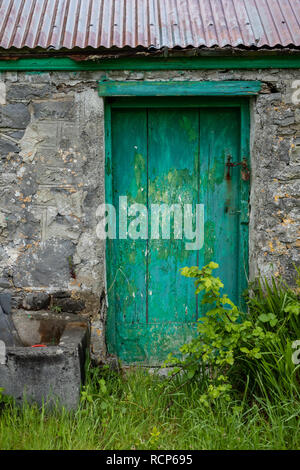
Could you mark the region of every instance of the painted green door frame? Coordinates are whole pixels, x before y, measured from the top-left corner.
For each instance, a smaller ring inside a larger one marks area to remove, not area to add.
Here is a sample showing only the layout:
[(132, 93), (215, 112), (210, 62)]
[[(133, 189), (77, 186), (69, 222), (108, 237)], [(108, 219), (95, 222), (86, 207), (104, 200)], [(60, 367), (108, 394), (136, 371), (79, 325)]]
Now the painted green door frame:
[[(203, 108), (218, 108), (222, 107), (231, 108), (238, 108), (240, 112), (240, 121), (241, 125), (240, 140), (240, 153), (241, 157), (246, 159), (250, 169), (250, 144), (249, 146), (250, 128), (249, 99), (243, 97), (229, 97), (223, 96), (206, 98), (199, 93), (199, 96), (169, 98), (171, 97), (145, 97), (133, 96), (129, 98), (117, 98), (112, 96), (109, 98), (105, 98), (105, 141), (106, 163), (105, 189), (106, 193), (106, 203), (113, 204), (112, 167), (112, 147), (111, 124), (111, 115), (114, 108), (173, 108)], [(240, 304), (242, 300), (241, 294), (247, 286), (246, 281), (248, 273), (248, 225), (249, 213), (248, 215), (250, 182), (245, 180), (241, 186), (240, 197), (240, 234), (238, 250), (240, 259), (238, 276), (239, 282), (238, 290), (240, 297)], [(109, 331), (111, 344), (116, 340), (116, 322), (114, 316), (114, 312), (110, 312), (107, 321), (107, 332)], [(106, 254), (107, 260), (113, 259), (113, 243), (108, 238), (107, 243)], [(257, 89), (252, 94), (257, 94)]]
[(115, 96), (149, 96), (153, 97), (158, 96), (176, 96), (180, 97), (187, 96), (219, 96), (223, 97), (232, 96), (250, 96), (258, 94), (261, 89), (261, 81), (239, 81), (235, 80), (221, 81), (134, 81), (130, 80), (126, 81), (120, 81), (104, 80), (99, 83), (98, 91), (100, 95), (104, 97)]

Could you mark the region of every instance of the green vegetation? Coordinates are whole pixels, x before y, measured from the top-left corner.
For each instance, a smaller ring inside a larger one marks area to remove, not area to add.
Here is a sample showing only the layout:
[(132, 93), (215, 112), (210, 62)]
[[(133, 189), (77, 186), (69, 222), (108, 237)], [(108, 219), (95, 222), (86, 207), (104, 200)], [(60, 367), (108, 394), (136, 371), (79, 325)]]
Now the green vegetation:
[(72, 412), (57, 408), (52, 410), (26, 404), (18, 408), (12, 400), (2, 396), (0, 391), (0, 449), (160, 449), (298, 449), (300, 445), (299, 367), (292, 358), (294, 352), (293, 342), (300, 339), (300, 311), (299, 290), (289, 288), (280, 280), (258, 280), (250, 286), (246, 299), (249, 309), (247, 315), (240, 311), (225, 294), (221, 294), (222, 282), (211, 274), (218, 265), (211, 263), (203, 268), (183, 268), (182, 274), (195, 279), (195, 286), (208, 310), (205, 317), (199, 320), (199, 335), (192, 343), (184, 345), (181, 350), (181, 358), (168, 357), (174, 368), (171, 375), (165, 378), (141, 368), (129, 369), (120, 373), (105, 367), (96, 369), (87, 364), (87, 379), (81, 393), (81, 401), (78, 409)]
[[(250, 286), (246, 297), (248, 312), (242, 312), (221, 290), (224, 286), (219, 278), (212, 275), (213, 270), (219, 267), (216, 263), (212, 262), (200, 269), (196, 267), (186, 267), (181, 270), (183, 276), (195, 279), (196, 294), (203, 293), (201, 303), (206, 307), (205, 315), (198, 320), (198, 335), (192, 342), (181, 347), (180, 352), (184, 358), (169, 356), (166, 363), (175, 366), (174, 374), (182, 372), (190, 381), (194, 380), (200, 384), (204, 392), (201, 396), (201, 401), (206, 404), (220, 397), (228, 401), (234, 398), (247, 400), (252, 396), (265, 398), (275, 403), (279, 400), (300, 400), (300, 365), (293, 362), (293, 343), (300, 339), (300, 301), (298, 291), (290, 288), (281, 280), (258, 280)], [(299, 271), (296, 283), (300, 283)]]
[(89, 380), (83, 391), (81, 404), (76, 412), (58, 411), (46, 412), (44, 407), (40, 410), (34, 406), (25, 405), (20, 409), (9, 403), (2, 410), (0, 418), (0, 449), (145, 449), (273, 449), (298, 449), (300, 444), (299, 404), (293, 400), (287, 400), (283, 403), (272, 404), (266, 400), (253, 400), (251, 405), (237, 401), (228, 402), (218, 399), (207, 406), (199, 401), (201, 393), (196, 383), (190, 383), (184, 386), (178, 377), (172, 383), (142, 370), (130, 371), (125, 375), (95, 369), (90, 372)]

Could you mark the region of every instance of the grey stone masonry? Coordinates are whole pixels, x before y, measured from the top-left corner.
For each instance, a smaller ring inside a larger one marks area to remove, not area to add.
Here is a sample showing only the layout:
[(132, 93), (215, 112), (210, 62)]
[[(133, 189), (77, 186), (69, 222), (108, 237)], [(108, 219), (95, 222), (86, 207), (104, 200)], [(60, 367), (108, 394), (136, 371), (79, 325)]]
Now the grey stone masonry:
[(251, 279), (259, 273), (282, 275), (291, 283), (294, 275), (294, 263), (299, 264), (300, 150), (300, 101), (295, 100), (294, 82), (300, 79), (300, 70), (268, 70), (203, 71), (91, 72), (58, 72), (44, 73), (8, 72), (0, 74), (0, 291), (13, 293), (13, 308), (45, 306), (50, 298), (49, 308), (60, 309), (92, 317), (92, 353), (98, 361), (105, 356), (105, 243), (96, 237), (96, 209), (105, 201), (104, 184), (104, 114), (103, 99), (97, 95), (97, 82), (104, 77), (115, 80), (259, 80), (263, 82), (263, 92), (251, 100), (251, 181), (249, 254)]

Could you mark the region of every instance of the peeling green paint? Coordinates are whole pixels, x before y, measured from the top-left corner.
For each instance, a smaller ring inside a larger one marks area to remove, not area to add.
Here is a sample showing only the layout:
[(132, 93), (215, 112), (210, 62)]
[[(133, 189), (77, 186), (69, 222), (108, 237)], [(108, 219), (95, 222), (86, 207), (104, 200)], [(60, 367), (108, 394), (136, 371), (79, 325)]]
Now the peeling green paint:
[(205, 224), (204, 228), (205, 236), (205, 247), (204, 264), (207, 264), (211, 261), (215, 259), (215, 243), (216, 239), (215, 230), (215, 226), (214, 222), (210, 221), (206, 221)]
[(99, 95), (108, 97), (113, 96), (200, 96), (248, 96), (257, 95), (260, 91), (262, 85), (260, 81), (240, 81), (236, 80), (220, 81), (157, 81), (120, 81), (106, 80), (99, 83), (98, 89)]
[(106, 173), (109, 177), (111, 174), (111, 160), (112, 159), (108, 158), (106, 160), (105, 167)]
[(198, 133), (195, 129), (195, 128), (190, 126), (190, 123), (186, 116), (183, 115), (180, 120), (179, 122), (182, 128), (187, 132), (188, 136), (188, 138), (192, 141), (196, 141), (198, 138)]
[(130, 264), (135, 264), (136, 262), (136, 253), (134, 250), (132, 253), (131, 251), (128, 255), (128, 260)]

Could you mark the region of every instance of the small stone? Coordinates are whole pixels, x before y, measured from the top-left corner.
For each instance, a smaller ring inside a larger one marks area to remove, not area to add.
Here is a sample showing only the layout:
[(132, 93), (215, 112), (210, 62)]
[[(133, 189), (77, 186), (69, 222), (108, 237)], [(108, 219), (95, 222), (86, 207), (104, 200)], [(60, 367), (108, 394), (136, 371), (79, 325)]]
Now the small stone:
[(53, 297), (54, 300), (64, 298), (70, 298), (71, 296), (71, 294), (69, 292), (65, 291), (58, 291), (54, 293), (52, 297)]
[(47, 309), (50, 303), (50, 295), (42, 292), (40, 293), (33, 293), (29, 294), (24, 298), (23, 303), (23, 308), (27, 310), (38, 310)]
[(12, 297), (10, 293), (1, 293), (0, 296), (0, 305), (3, 311), (8, 315), (10, 315), (11, 311), (11, 301)]
[(18, 146), (13, 142), (5, 139), (0, 139), (0, 155), (5, 155), (5, 156), (10, 153), (17, 153), (19, 150)]
[(6, 347), (4, 341), (0, 340), (0, 364), (2, 365), (6, 363)]
[(6, 279), (2, 278), (0, 278), (0, 288), (2, 288), (7, 289), (11, 287), (11, 286), (10, 282)]
[(74, 299), (73, 299), (69, 297), (65, 298), (53, 298), (53, 307), (60, 307), (61, 311), (63, 312), (76, 314), (83, 310), (85, 307), (85, 305), (83, 301)]
[(5, 83), (1, 81), (0, 84), (0, 105), (5, 105), (6, 103), (6, 87)]
[(295, 120), (294, 116), (290, 116), (282, 119), (274, 120), (274, 123), (279, 125), (283, 127), (289, 126), (293, 124), (294, 124)]

